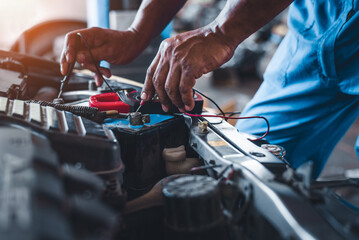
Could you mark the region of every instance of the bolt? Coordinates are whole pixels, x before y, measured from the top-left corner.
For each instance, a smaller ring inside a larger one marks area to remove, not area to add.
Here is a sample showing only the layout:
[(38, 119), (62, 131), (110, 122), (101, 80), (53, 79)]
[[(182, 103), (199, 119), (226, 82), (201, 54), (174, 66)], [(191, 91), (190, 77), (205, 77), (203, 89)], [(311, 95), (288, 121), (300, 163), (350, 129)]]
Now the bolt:
[(142, 114), (142, 121), (145, 125), (145, 123), (150, 123), (150, 115), (148, 114)]
[(203, 122), (198, 122), (198, 126), (201, 132), (203, 133), (207, 133), (208, 131), (208, 122), (206, 121), (201, 121)]
[(250, 152), (250, 154), (256, 157), (265, 157), (266, 155), (262, 153), (258, 152)]
[(286, 155), (286, 151), (284, 147), (277, 145), (266, 144), (262, 144), (261, 147), (268, 150), (270, 152), (278, 158), (283, 160), (285, 155)]
[(88, 90), (91, 91), (96, 91), (97, 90), (96, 81), (94, 80), (89, 80), (88, 83)]
[(82, 163), (78, 162), (76, 163), (75, 163), (74, 167), (78, 169), (81, 169), (82, 167)]
[(130, 113), (129, 118), (130, 125), (134, 126), (138, 126), (143, 125), (142, 114), (139, 112), (132, 112), (134, 113)]
[(64, 104), (64, 102), (63, 98), (55, 98), (54, 100), (53, 98), (53, 103), (56, 104)]

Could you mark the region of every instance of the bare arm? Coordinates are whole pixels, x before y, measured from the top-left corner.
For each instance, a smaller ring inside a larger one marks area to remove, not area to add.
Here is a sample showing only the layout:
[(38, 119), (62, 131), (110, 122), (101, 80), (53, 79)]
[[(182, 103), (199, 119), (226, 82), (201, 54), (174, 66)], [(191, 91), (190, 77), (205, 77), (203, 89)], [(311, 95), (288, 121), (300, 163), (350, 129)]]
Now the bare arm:
[(204, 74), (214, 70), (229, 60), (232, 56), (237, 46), (245, 39), (277, 15), (288, 6), (294, 0), (228, 0), (224, 8), (216, 19), (211, 23), (205, 27), (188, 32), (180, 34), (175, 37), (167, 39), (162, 43), (158, 52), (149, 69), (146, 77), (145, 86), (141, 95), (142, 100), (146, 101), (150, 100), (156, 91), (161, 101), (163, 110), (167, 111), (172, 103), (179, 107), (183, 111), (188, 111), (194, 108), (194, 104), (192, 93), (192, 88), (195, 84), (195, 80)]
[(136, 17), (129, 30), (135, 31), (141, 34), (141, 39), (144, 40), (146, 46), (151, 40), (162, 32), (162, 31), (173, 18), (176, 14), (183, 6), (187, 0), (144, 0), (141, 5), (136, 15)]
[(271, 20), (281, 12), (293, 2), (293, 0), (228, 0), (224, 8), (218, 16), (215, 21), (218, 25), (223, 33), (230, 42), (231, 45), (236, 46), (253, 33), (259, 29)]

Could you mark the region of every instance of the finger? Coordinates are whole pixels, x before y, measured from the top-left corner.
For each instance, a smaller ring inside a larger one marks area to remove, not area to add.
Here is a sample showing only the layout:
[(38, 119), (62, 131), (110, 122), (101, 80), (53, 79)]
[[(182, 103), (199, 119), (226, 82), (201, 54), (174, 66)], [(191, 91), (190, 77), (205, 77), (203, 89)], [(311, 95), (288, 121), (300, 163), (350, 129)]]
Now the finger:
[(72, 33), (68, 33), (65, 37), (65, 44), (61, 54), (60, 63), (60, 67), (61, 73), (62, 75), (66, 75), (68, 70), (69, 64), (75, 60), (75, 53), (76, 37), (76, 33), (74, 32), (70, 32)]
[(185, 70), (182, 70), (180, 83), (179, 85), (179, 89), (181, 96), (182, 101), (185, 107), (186, 112), (187, 111), (191, 111), (194, 107), (195, 103), (194, 105), (193, 93), (192, 89), (195, 84), (195, 79), (193, 75), (189, 73)]
[(144, 86), (141, 93), (141, 100), (144, 101), (148, 101), (152, 99), (154, 95), (155, 89), (153, 85), (152, 79), (154, 75), (156, 69), (160, 59), (160, 54), (157, 54), (155, 58), (153, 60), (150, 66), (147, 70)]
[(63, 49), (60, 60), (60, 70), (62, 75), (66, 75), (66, 74), (68, 70), (68, 62), (67, 64), (65, 55), (64, 51), (66, 50)]
[(110, 69), (102, 67), (98, 67), (100, 71), (100, 73), (98, 73), (98, 71), (95, 65), (93, 64), (81, 64), (82, 67), (88, 69), (94, 73), (94, 79), (96, 80), (96, 84), (97, 86), (101, 86), (103, 83), (103, 76), (107, 77), (105, 78), (110, 78), (112, 76), (111, 71)]
[(76, 54), (76, 42), (78, 37), (77, 34), (78, 31), (74, 31), (69, 33), (68, 33), (65, 38), (65, 45), (63, 51), (62, 57), (67, 64), (72, 63), (74, 60), (75, 62)]
[(82, 50), (77, 52), (76, 60), (80, 63), (89, 63), (98, 62), (106, 59), (107, 61), (106, 55), (103, 48), (92, 48), (94, 49), (90, 49), (93, 57), (91, 57), (91, 56), (88, 49)]
[(81, 33), (84, 38), (87, 39), (89, 45), (91, 46), (93, 41), (92, 40), (89, 36), (95, 32), (96, 31), (98, 31), (95, 28), (91, 29), (82, 29), (78, 30), (68, 33), (65, 37), (65, 42), (64, 47), (62, 51), (60, 61), (61, 69), (60, 69), (62, 74), (65, 75), (67, 72), (70, 63), (71, 63), (76, 60), (76, 52), (80, 51), (81, 47), (83, 47), (84, 43), (80, 44), (80, 40), (78, 35), (76, 34)]
[(107, 68), (103, 67), (99, 67), (100, 71), (104, 77), (105, 75), (106, 78), (110, 78), (112, 75), (111, 70)]
[(161, 60), (157, 66), (155, 73), (152, 79), (153, 85), (161, 103), (163, 111), (168, 112), (171, 106), (171, 102), (169, 98), (165, 89), (165, 84), (167, 77), (169, 69), (169, 64), (166, 62), (161, 62)]
[(103, 83), (103, 79), (98, 73), (94, 73), (94, 76), (93, 76), (96, 82), (96, 86), (98, 87), (102, 85)]
[(86, 64), (93, 63), (93, 62), (90, 57), (89, 53), (86, 51), (79, 51), (77, 54), (76, 59), (78, 63), (82, 64)]
[(96, 72), (95, 76), (94, 77), (96, 81), (96, 85), (99, 86), (101, 86), (102, 85), (104, 80), (103, 76), (107, 77), (105, 78), (110, 78), (112, 74), (111, 73), (110, 69), (101, 67), (99, 67), (100, 73), (101, 71), (102, 76), (99, 75), (97, 71)]
[(180, 93), (179, 88), (181, 73), (180, 67), (177, 67), (172, 64), (169, 70), (165, 85), (165, 90), (170, 100), (174, 104), (178, 107), (181, 112), (185, 112), (184, 104), (183, 104)]

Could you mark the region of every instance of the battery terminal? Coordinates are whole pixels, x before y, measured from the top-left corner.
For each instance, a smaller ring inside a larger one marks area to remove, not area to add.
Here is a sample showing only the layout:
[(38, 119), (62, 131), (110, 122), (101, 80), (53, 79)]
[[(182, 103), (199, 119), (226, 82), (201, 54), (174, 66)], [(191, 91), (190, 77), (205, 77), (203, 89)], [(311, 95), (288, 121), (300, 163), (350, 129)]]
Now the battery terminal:
[(203, 133), (208, 133), (208, 122), (206, 121), (201, 121), (203, 122), (198, 122), (198, 127), (200, 132)]
[(130, 125), (134, 126), (138, 126), (143, 125), (146, 123), (150, 123), (150, 115), (148, 114), (143, 114), (139, 112), (134, 112), (129, 114), (129, 119)]

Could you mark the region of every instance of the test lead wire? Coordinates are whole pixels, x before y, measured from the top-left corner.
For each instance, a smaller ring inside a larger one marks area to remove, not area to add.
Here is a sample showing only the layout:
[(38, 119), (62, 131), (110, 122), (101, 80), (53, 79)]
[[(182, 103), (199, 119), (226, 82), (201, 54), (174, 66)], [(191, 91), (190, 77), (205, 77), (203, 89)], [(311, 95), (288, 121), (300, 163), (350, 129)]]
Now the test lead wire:
[(80, 36), (84, 43), (89, 53), (93, 63), (95, 66), (98, 74), (103, 81), (107, 85), (110, 90), (118, 95), (120, 101), (120, 94), (112, 88), (105, 78), (103, 76), (97, 64), (96, 63), (95, 59), (92, 53), (91, 49), (86, 40), (81, 33), (77, 33), (78, 36)]

